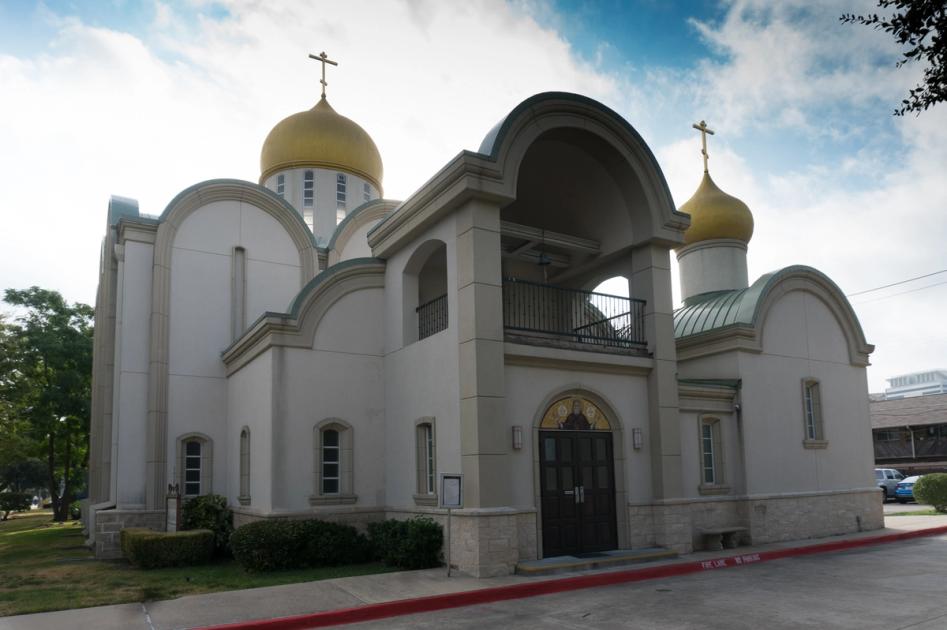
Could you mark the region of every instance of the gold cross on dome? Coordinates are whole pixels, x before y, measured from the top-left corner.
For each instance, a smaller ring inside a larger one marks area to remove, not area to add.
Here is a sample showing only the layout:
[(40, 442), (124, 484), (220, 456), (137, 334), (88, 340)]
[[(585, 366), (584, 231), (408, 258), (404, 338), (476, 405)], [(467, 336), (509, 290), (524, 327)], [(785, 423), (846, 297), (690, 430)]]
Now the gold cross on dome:
[(327, 83), (325, 79), (326, 63), (334, 66), (338, 66), (338, 62), (329, 59), (326, 52), (322, 51), (319, 55), (309, 54), (309, 58), (322, 62), (322, 77), (320, 82), (322, 86), (321, 98), (325, 99), (326, 95), (326, 89)]
[(709, 128), (704, 120), (702, 120), (698, 123), (691, 124), (693, 128), (701, 132), (702, 144), (702, 148), (701, 152), (703, 157), (704, 167), (704, 172), (708, 174), (708, 164), (709, 156), (707, 150), (707, 144), (706, 139), (707, 135), (714, 135), (715, 132)]

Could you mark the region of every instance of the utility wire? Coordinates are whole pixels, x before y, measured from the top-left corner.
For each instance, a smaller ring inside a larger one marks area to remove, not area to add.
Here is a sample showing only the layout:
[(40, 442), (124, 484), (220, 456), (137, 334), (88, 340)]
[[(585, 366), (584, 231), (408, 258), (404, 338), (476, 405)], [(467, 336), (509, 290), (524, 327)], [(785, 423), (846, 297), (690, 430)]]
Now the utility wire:
[(942, 281), (921, 287), (889, 295), (871, 299), (856, 303), (856, 305), (866, 304), (872, 302), (887, 299), (893, 297), (911, 293), (923, 290), (930, 288), (947, 284), (947, 281)]
[[(849, 294), (845, 297), (852, 297), (903, 284), (917, 280), (940, 274), (947, 273), (947, 269), (937, 271), (923, 275), (896, 282), (878, 287)], [(929, 285), (933, 287), (937, 285)]]

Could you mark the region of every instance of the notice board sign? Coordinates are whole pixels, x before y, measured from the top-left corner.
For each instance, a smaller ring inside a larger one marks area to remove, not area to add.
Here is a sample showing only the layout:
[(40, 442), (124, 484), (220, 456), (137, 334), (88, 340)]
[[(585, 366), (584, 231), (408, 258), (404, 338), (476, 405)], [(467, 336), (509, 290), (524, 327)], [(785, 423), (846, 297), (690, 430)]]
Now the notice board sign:
[(440, 473), (440, 478), (439, 507), (453, 509), (458, 509), (463, 507), (463, 474)]

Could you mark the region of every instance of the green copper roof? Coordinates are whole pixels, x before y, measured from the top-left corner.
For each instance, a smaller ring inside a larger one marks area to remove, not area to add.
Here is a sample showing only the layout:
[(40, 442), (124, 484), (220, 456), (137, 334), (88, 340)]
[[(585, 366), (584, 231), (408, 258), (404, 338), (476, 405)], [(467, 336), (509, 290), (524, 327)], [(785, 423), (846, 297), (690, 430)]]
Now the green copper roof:
[(830, 280), (815, 269), (805, 266), (791, 266), (783, 269), (765, 274), (759, 278), (748, 288), (739, 290), (710, 292), (697, 295), (687, 299), (682, 307), (674, 312), (674, 328), (675, 338), (679, 339), (729, 327), (748, 326), (756, 326), (759, 314), (759, 308), (766, 294), (782, 279), (789, 275), (802, 272), (817, 274), (833, 286)]

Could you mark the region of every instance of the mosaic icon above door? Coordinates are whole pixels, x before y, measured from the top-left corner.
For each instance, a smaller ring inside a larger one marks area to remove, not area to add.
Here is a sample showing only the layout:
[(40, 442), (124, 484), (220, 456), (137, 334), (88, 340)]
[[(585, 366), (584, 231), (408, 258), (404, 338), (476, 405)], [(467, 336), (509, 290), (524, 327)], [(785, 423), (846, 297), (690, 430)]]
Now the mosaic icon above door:
[(544, 430), (554, 429), (567, 430), (610, 430), (611, 426), (605, 413), (594, 403), (585, 398), (577, 396), (569, 396), (560, 399), (551, 404), (544, 415), (540, 427)]

